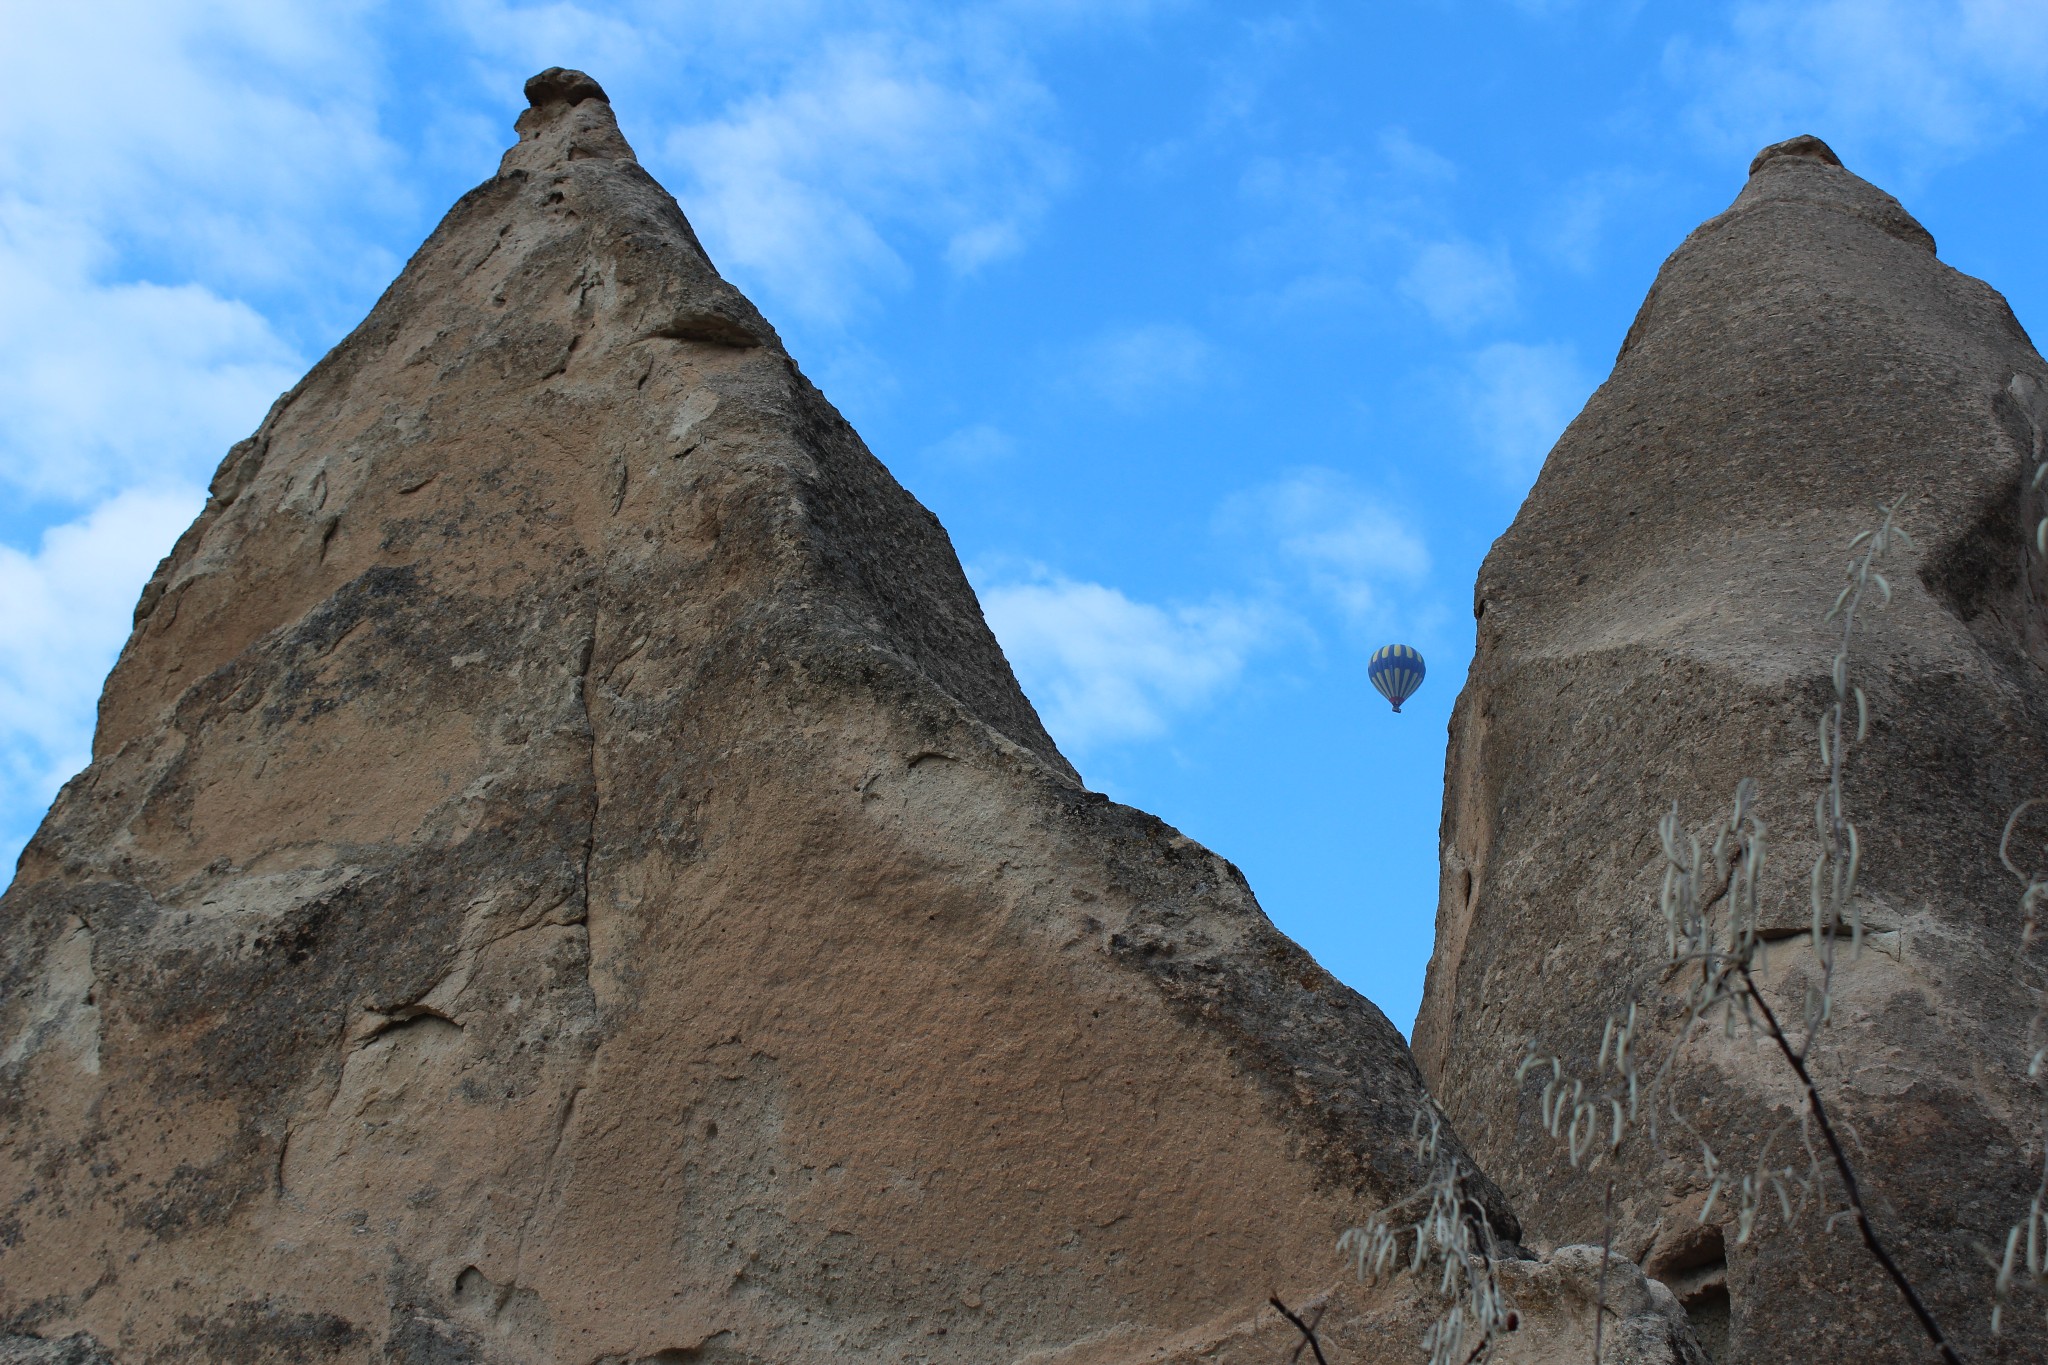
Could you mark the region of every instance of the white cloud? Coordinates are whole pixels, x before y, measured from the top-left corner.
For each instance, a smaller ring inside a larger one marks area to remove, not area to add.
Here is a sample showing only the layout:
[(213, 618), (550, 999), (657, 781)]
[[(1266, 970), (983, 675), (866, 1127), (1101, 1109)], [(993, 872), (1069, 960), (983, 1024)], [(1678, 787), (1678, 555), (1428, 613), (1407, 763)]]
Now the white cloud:
[(1186, 7), (1186, 0), (997, 0), (996, 10), (1039, 20), (1071, 23), (1081, 28), (1098, 28), (1107, 21), (1136, 21), (1148, 18), (1157, 12)]
[(1275, 81), (1285, 74), (1288, 59), (1295, 55), (1309, 26), (1298, 17), (1271, 15), (1235, 19), (1233, 39), (1190, 76), (1206, 88), (1200, 100), (1201, 116), (1180, 135), (1155, 144), (1139, 156), (1137, 164), (1150, 174), (1169, 173), (1206, 145), (1259, 127)]
[(195, 487), (303, 368), (303, 358), (272, 320), (278, 313), (321, 314), (388, 275), (393, 262), (361, 232), (365, 220), (410, 209), (390, 145), (378, 133), (379, 56), (363, 25), (368, 4), (278, 5), (265, 0), (110, 0), (85, 6), (0, 1), (10, 60), (10, 97), (0, 105), (0, 495), (14, 505), (17, 534), (41, 536), (36, 551), (0, 546), (0, 839), (18, 837), (88, 752), (99, 682), (121, 644), (140, 585), (201, 501)]
[(1386, 505), (1337, 470), (1309, 467), (1226, 500), (1216, 515), (1216, 530), (1260, 545), (1259, 586), (1251, 594), (1219, 595), (1200, 603), (1157, 604), (1140, 601), (1111, 586), (1067, 578), (1037, 566), (1003, 572), (972, 570), (986, 618), (1055, 739), (1075, 752), (1160, 737), (1178, 720), (1213, 705), (1239, 683), (1254, 657), (1288, 639), (1312, 640), (1311, 627), (1298, 611), (1317, 597), (1336, 608), (1353, 628), (1391, 625), (1390, 590), (1425, 580), (1431, 561), (1421, 535)]
[(1646, 200), (1661, 188), (1657, 177), (1618, 168), (1608, 168), (1577, 176), (1547, 200), (1532, 230), (1533, 245), (1544, 254), (1578, 274), (1590, 274), (1601, 263), (1603, 243), (1618, 210), (1624, 218), (1635, 212), (1630, 205)]
[(125, 493), (101, 504), (81, 519), (47, 530), (34, 554), (0, 545), (0, 837), (26, 832), (60, 785), (88, 762), (100, 681), (129, 633), (132, 613), (143, 583), (205, 500), (196, 488)]
[(1108, 330), (1082, 346), (1072, 370), (1073, 381), (1123, 410), (1137, 410), (1200, 383), (1212, 373), (1215, 356), (1214, 347), (1197, 331), (1181, 324), (1148, 324)]
[(1461, 239), (1431, 243), (1420, 249), (1398, 284), (1402, 294), (1421, 306), (1438, 325), (1457, 333), (1509, 312), (1513, 305), (1516, 287), (1514, 272), (1503, 250), (1483, 248)]
[(1454, 173), (1442, 157), (1420, 146), (1398, 127), (1383, 134), (1383, 164), (1362, 175), (1346, 159), (1325, 155), (1292, 158), (1258, 157), (1251, 160), (1239, 180), (1238, 191), (1264, 221), (1247, 236), (1242, 253), (1254, 264), (1308, 270), (1318, 274), (1354, 276), (1377, 266), (1389, 247), (1413, 240), (1415, 223), (1432, 217), (1421, 191), (1432, 190)]
[(0, 479), (34, 495), (77, 504), (130, 484), (203, 480), (230, 444), (251, 431), (274, 398), (297, 378), (303, 362), (254, 309), (196, 284), (104, 283), (98, 277), (107, 262), (93, 259), (91, 234), (17, 204), (0, 204), (0, 412)]
[(1012, 665), (1057, 742), (1078, 752), (1114, 743), (1159, 737), (1173, 718), (1209, 703), (1238, 679), (1251, 652), (1272, 632), (1273, 614), (1258, 606), (1219, 600), (1203, 605), (1163, 607), (1134, 600), (1115, 588), (1042, 573), (1028, 581), (990, 584), (979, 589), (983, 608)]
[(1417, 141), (1404, 127), (1390, 126), (1376, 135), (1376, 155), (1362, 162), (1330, 155), (1252, 159), (1239, 180), (1239, 193), (1263, 220), (1244, 239), (1240, 252), (1255, 272), (1285, 271), (1290, 281), (1261, 296), (1279, 308), (1339, 304), (1352, 310), (1394, 291), (1424, 308), (1437, 323), (1457, 333), (1512, 309), (1516, 292), (1515, 274), (1504, 249), (1480, 247), (1454, 232), (1448, 196), (1460, 173), (1451, 159)]
[[(258, 0), (103, 0), (86, 6), (0, 0), (11, 81), (0, 115), (0, 496), (16, 497), (20, 535), (62, 519), (35, 554), (1, 549), (0, 812), (27, 811), (82, 754), (96, 688), (142, 576), (190, 508), (158, 490), (195, 484), (305, 366), (309, 352), (351, 324), (401, 263), (381, 242), (411, 239), (425, 213), (412, 186), (445, 178), (468, 184), (491, 169), (524, 75), (555, 62), (591, 67), (621, 101), (641, 151), (682, 194), (715, 251), (747, 285), (799, 320), (837, 321), (930, 256), (943, 269), (967, 274), (1019, 249), (1063, 172), (1060, 154), (1043, 133), (1053, 105), (1031, 62), (1048, 38), (1145, 16), (1144, 0), (1103, 8), (1058, 0), (1001, 0), (938, 11), (884, 0), (623, 0), (619, 3), (435, 0), (415, 15), (369, 0), (310, 5)], [(823, 346), (824, 366), (871, 400), (889, 378), (859, 346)], [(435, 78), (423, 84), (398, 71), (432, 44)], [(139, 525), (162, 513), (163, 536)]]
[(338, 274), (334, 240), (314, 241), (307, 228), (341, 210), (350, 215), (411, 205), (391, 145), (377, 130), (381, 65), (365, 25), (368, 4), (285, 5), (266, 0), (112, 0), (62, 5), (0, 0), (0, 31), (7, 32), (11, 73), (9, 98), (0, 104), (0, 179), (9, 200), (55, 213), (72, 226), (156, 263), (153, 274), (296, 289), (308, 258), (318, 254), (322, 281)]
[[(519, 0), (440, 0), (439, 7), (473, 49), (494, 59), (493, 78), (511, 88), (539, 70), (555, 65), (587, 70), (615, 97), (625, 84), (653, 67), (688, 59), (665, 39), (649, 5), (632, 3), (592, 6), (557, 0), (523, 3)], [(698, 49), (727, 54), (767, 38), (784, 42), (816, 17), (816, 4), (772, 0), (693, 0), (688, 26)]]
[(1390, 173), (1398, 179), (1416, 184), (1448, 183), (1456, 179), (1457, 173), (1454, 163), (1439, 153), (1417, 142), (1404, 126), (1393, 126), (1382, 131), (1377, 140), (1383, 158)]
[(1080, 0), (991, 0), (959, 6), (913, 6), (890, 0), (693, 0), (684, 12), (663, 0), (625, 0), (605, 5), (507, 0), (443, 0), (463, 35), (495, 68), (489, 79), (507, 90), (540, 65), (582, 65), (612, 93), (643, 161), (675, 191), (719, 266), (783, 322), (839, 329), (927, 265), (964, 276), (1019, 252), (1066, 173), (1063, 153), (1048, 134), (1055, 103), (1037, 74), (1036, 54), (1052, 39), (1146, 19), (1150, 3), (1083, 4)]
[(1312, 589), (1333, 601), (1355, 626), (1384, 619), (1386, 589), (1390, 581), (1416, 582), (1427, 575), (1431, 559), (1421, 535), (1392, 510), (1338, 471), (1319, 467), (1297, 469), (1275, 483), (1228, 499), (1218, 515), (1221, 529), (1269, 540), (1290, 569), (1306, 576)]
[(1354, 274), (1361, 255), (1384, 243), (1391, 230), (1385, 213), (1370, 201), (1348, 164), (1332, 156), (1307, 156), (1290, 159), (1264, 156), (1251, 159), (1239, 179), (1238, 190), (1262, 220), (1245, 241), (1242, 254), (1253, 264), (1273, 263), (1290, 268), (1306, 268), (1321, 274)]
[(809, 321), (843, 323), (877, 287), (902, 284), (911, 272), (899, 248), (902, 238), (930, 240), (954, 272), (970, 272), (1021, 247), (1024, 232), (1062, 176), (1061, 158), (1037, 132), (1051, 101), (1026, 64), (965, 28), (935, 37), (879, 29), (830, 37), (772, 87), (733, 103), (718, 116), (678, 128), (665, 141), (665, 155), (684, 171), (683, 198), (719, 260)]
[(1014, 221), (995, 221), (968, 228), (954, 234), (945, 247), (945, 260), (957, 274), (970, 274), (985, 264), (1022, 250), (1024, 237), (1019, 224)]
[(1550, 448), (1582, 406), (1594, 385), (1569, 345), (1558, 343), (1533, 345), (1501, 341), (1474, 353), (1460, 388), (1476, 438), (1510, 481), (1522, 486), (1534, 478)]
[(362, 5), (280, 6), (261, 0), (43, 5), (0, 0), (15, 80), (0, 110), (0, 436), (0, 485), (75, 508), (127, 484), (199, 480), (303, 367), (303, 359), (244, 295), (288, 296), (319, 311), (366, 274), (384, 275), (391, 262), (341, 222), (360, 222), (366, 204), (391, 212), (411, 202), (394, 174), (393, 149), (377, 134), (377, 60), (336, 62), (334, 52), (366, 49)]
[(2035, 0), (1811, 0), (1807, 3), (1743, 4), (1735, 8), (1727, 35), (1710, 40), (1674, 38), (1664, 55), (1667, 75), (1692, 96), (1690, 119), (1716, 148), (1741, 152), (1805, 131), (1829, 138), (1880, 139), (1923, 161), (1969, 151), (2017, 129), (2026, 113), (2048, 107), (2048, 85), (2040, 77), (2048, 63), (2048, 7)]
[(988, 465), (1002, 461), (1015, 452), (1015, 440), (998, 427), (988, 423), (976, 423), (959, 429), (927, 448), (924, 454), (949, 464), (968, 467)]

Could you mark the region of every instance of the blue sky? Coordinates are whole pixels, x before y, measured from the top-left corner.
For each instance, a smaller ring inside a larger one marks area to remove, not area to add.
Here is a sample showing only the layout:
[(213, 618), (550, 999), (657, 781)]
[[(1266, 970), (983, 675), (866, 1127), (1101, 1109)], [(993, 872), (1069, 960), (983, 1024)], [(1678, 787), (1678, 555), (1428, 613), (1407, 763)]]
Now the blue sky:
[[(753, 297), (878, 455), (947, 525), (1028, 692), (1090, 784), (1157, 813), (1243, 866), (1275, 921), (1407, 1027), (1431, 941), (1445, 721), (1471, 651), (1470, 583), (1556, 436), (1601, 378), (1662, 257), (1738, 191), (1755, 148), (1801, 131), (1828, 138), (1850, 167), (1903, 197), (1955, 264), (2004, 290), (2024, 322), (2048, 316), (2039, 224), (2048, 216), (2048, 0), (1821, 0), (1768, 4), (1419, 0), (1380, 4), (1005, 0), (953, 5), (784, 0), (618, 3), (0, 0), (11, 88), (0, 108), (0, 853), (11, 862), (58, 786), (86, 760), (95, 698), (147, 571), (197, 509), (214, 464), (278, 394), (357, 321), (450, 202), (493, 170), (531, 72), (558, 63), (597, 75), (644, 163), (677, 194), (723, 271)], [(1431, 678), (1397, 718), (1364, 681), (1370, 650), (1395, 639), (1423, 650)]]

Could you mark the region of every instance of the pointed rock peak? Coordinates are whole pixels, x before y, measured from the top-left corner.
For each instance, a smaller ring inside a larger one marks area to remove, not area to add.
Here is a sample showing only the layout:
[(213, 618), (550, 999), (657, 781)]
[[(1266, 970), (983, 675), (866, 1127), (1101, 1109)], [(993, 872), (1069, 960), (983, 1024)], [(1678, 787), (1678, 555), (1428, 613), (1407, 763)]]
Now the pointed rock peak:
[[(2035, 1003), (1969, 963), (1998, 961), (2011, 921), (1985, 844), (2048, 765), (2040, 607), (2048, 570), (2029, 548), (2040, 502), (2025, 488), (2048, 418), (2031, 400), (2044, 363), (1998, 293), (1935, 259), (1931, 241), (1894, 198), (1845, 169), (1816, 138), (1767, 147), (1734, 207), (1689, 236), (1661, 267), (1619, 362), (1558, 441), (1513, 525), (1490, 549), (1479, 579), (1477, 646), (1449, 731), (1437, 937), (1413, 1044), (1434, 1091), (1486, 1170), (1514, 1193), (1538, 1238), (1586, 1224), (1591, 1188), (1556, 1157), (1504, 1055), (1585, 1046), (1606, 1030), (1616, 982), (1635, 981), (1647, 1023), (1637, 1055), (1665, 1057), (1672, 1094), (1703, 1096), (1699, 1133), (1725, 1171), (1772, 1151), (1771, 1126), (1739, 1117), (1774, 1112), (1786, 1078), (1769, 1056), (1689, 1044), (1664, 936), (1645, 934), (1664, 872), (1638, 845), (1663, 805), (1705, 829), (1744, 773), (1761, 775), (1746, 806), (1781, 842), (1760, 896), (1756, 933), (1777, 941), (1798, 935), (1814, 858), (1812, 729), (1835, 657), (1823, 618), (1841, 587), (1847, 537), (1872, 525), (1876, 500), (1910, 488), (1891, 610), (1860, 619), (1855, 647), (1888, 730), (1858, 754), (1848, 786), (1872, 841), (1890, 840), (1859, 889), (1915, 947), (1862, 978), (1829, 1039), (1839, 1056), (1884, 1057), (1884, 1073), (1840, 1069), (1828, 1099), (1860, 1127), (1899, 1242), (1921, 1248), (2000, 1236), (1990, 1195), (2018, 1181), (2011, 1153), (2036, 1140), (2019, 1068), (1983, 1066), (1984, 1040), (2023, 1036)], [(1870, 1282), (1851, 1240), (1760, 1231), (1754, 1273), (1701, 1209), (1697, 1157), (1653, 1144), (1620, 1151), (1612, 1168), (1645, 1199), (1614, 1218), (1611, 1233), (1708, 1323), (1727, 1324), (1744, 1360), (1798, 1360), (1825, 1339), (1827, 1359), (1903, 1359), (1915, 1326), (1902, 1305), (1876, 1294), (1854, 1306), (1798, 1287)], [(1946, 1321), (1981, 1334), (1982, 1272), (1958, 1256), (1915, 1266), (1918, 1289)], [(1918, 1128), (1891, 1119), (1904, 1094), (1945, 1118)], [(1997, 1360), (1999, 1347), (1963, 1336), (1960, 1357)], [(1609, 738), (1585, 744), (1572, 729), (1597, 723)]]
[(1801, 135), (1765, 147), (1751, 160), (1748, 183), (1735, 201), (1731, 214), (1771, 205), (1799, 204), (1851, 214), (1895, 238), (1933, 254), (1936, 249), (1933, 237), (1894, 197), (1846, 169), (1833, 149), (1816, 136)]
[(531, 107), (541, 108), (554, 103), (561, 103), (573, 106), (589, 99), (609, 102), (605, 92), (595, 79), (580, 71), (552, 66), (525, 82), (524, 92)]
[[(213, 1359), (275, 1359), (313, 1322), (343, 1360), (1100, 1361), (1277, 1357), (1283, 1318), (1234, 1346), (1274, 1285), (1334, 1289), (1325, 1330), (1382, 1341), (1411, 1308), (1349, 1281), (1329, 1241), (1430, 1178), (1410, 1125), (1433, 1105), (1392, 1023), (1276, 931), (1237, 869), (1154, 818), (1084, 790), (1017, 685), (942, 526), (884, 468), (702, 252), (679, 205), (629, 155), (594, 81), (555, 71), (535, 82), (506, 174), (463, 196), (360, 325), (227, 458), (206, 511), (164, 562), (101, 705), (93, 768), (67, 788), (0, 903), (1, 1362), (23, 1359), (15, 1325), (118, 1342), (124, 1361), (165, 1355), (200, 1333)], [(1594, 1302), (1583, 1258), (1533, 1264), (1524, 1305)], [(1504, 1197), (1467, 1163), (1464, 1190), (1504, 1238), (1520, 1235)], [(1590, 1333), (1555, 1321), (1529, 1334), (1549, 1341)]]
[(532, 173), (569, 161), (589, 159), (636, 160), (632, 149), (618, 129), (609, 101), (598, 81), (583, 72), (553, 66), (529, 79), (523, 87), (530, 106), (515, 122), (520, 141), (507, 151), (500, 164), (500, 176), (520, 169)]
[[(1753, 176), (1768, 163), (1779, 158), (1792, 157), (1816, 160), (1831, 166), (1842, 167), (1841, 159), (1824, 141), (1811, 135), (1803, 134), (1762, 148), (1751, 162), (1749, 174)], [(528, 90), (530, 98), (534, 82), (529, 82)], [(544, 75), (558, 74), (558, 69)], [(564, 73), (579, 76), (581, 73)], [(535, 81), (544, 79), (536, 76)]]

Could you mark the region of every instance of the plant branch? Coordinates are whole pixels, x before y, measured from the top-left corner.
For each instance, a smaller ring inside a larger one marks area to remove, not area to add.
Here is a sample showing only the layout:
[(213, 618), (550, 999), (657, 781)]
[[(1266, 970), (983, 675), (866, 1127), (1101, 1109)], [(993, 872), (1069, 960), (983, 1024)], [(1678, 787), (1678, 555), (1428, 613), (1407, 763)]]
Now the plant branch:
[(1745, 963), (1740, 969), (1746, 992), (1766, 1023), (1770, 1036), (1803, 1086), (1809, 1109), (1832, 1157), (1866, 1248), (1884, 1269), (1948, 1365), (1962, 1365), (1962, 1359), (1946, 1337), (1932, 1313), (1880, 1240), (1864, 1205), (1855, 1173), (1835, 1130), (1800, 1050), (1794, 1049)]
[(1319, 1365), (1328, 1365), (1316, 1334), (1312, 1327), (1293, 1312), (1276, 1296), (1271, 1296), (1268, 1302), (1301, 1333)]
[(1606, 1182), (1603, 1203), (1603, 1215), (1600, 1271), (1596, 1293), (1593, 1365), (1601, 1365), (1602, 1359), (1604, 1322), (1607, 1315), (1606, 1289), (1613, 1234), (1612, 1201), (1615, 1180), (1610, 1176)]

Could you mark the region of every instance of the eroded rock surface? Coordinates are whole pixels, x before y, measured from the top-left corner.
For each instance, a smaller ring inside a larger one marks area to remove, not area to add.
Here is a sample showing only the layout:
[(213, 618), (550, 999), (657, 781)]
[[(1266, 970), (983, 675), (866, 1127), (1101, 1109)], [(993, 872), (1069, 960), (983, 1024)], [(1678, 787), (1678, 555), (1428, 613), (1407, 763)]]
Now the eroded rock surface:
[[(1680, 986), (1659, 970), (1666, 950), (1656, 819), (1673, 804), (1708, 842), (1741, 777), (1759, 781), (1770, 850), (1764, 898), (1769, 998), (1794, 1022), (1818, 973), (1807, 898), (1821, 770), (1815, 723), (1830, 700), (1835, 629), (1821, 619), (1842, 585), (1850, 538), (1895, 497), (1918, 547), (1887, 566), (1896, 603), (1864, 614), (1855, 657), (1874, 727), (1846, 774), (1872, 947), (1839, 975), (1835, 1022), (1814, 1060), (1853, 1141), (1880, 1227), (1945, 1324), (1979, 1361), (2044, 1359), (2038, 1326), (1989, 1340), (1991, 1273), (1982, 1255), (2025, 1210), (2041, 1157), (2037, 1102), (2023, 1075), (2035, 1004), (2014, 964), (2021, 933), (2016, 891), (1995, 856), (2002, 823), (2021, 799), (2048, 793), (2041, 558), (2025, 548), (2040, 508), (2025, 486), (2043, 452), (2048, 370), (1998, 293), (1938, 261), (1932, 237), (1892, 198), (1852, 174), (1815, 138), (1766, 148), (1732, 208), (1695, 231), (1663, 267), (1608, 379), (1558, 443), (1520, 515), (1486, 560), (1477, 589), (1478, 655), (1451, 724), (1437, 941), (1415, 1048), (1440, 1100), (1540, 1242), (1599, 1239), (1603, 1182), (1571, 1170), (1540, 1126), (1537, 1075), (1517, 1086), (1513, 1069), (1531, 1043), (1591, 1076), (1607, 1015), (1643, 999), (1654, 1051), (1670, 1044)], [(1773, 1210), (1751, 1243), (1738, 1246), (1732, 1187), (1700, 1225), (1707, 1189), (1694, 1144), (1677, 1132), (1666, 1159), (1629, 1162), (1616, 1185), (1618, 1245), (1689, 1299), (1725, 1361), (1933, 1359), (1909, 1312), (1845, 1224), (1830, 1234), (1813, 1214), (1788, 1233)], [(1804, 1166), (1792, 1079), (1762, 1036), (1699, 1037), (1672, 1088), (1721, 1152), (1731, 1182), (1765, 1164)]]
[(715, 272), (677, 206), (635, 162), (595, 81), (559, 71), (537, 78), (500, 172), (460, 201), (368, 317), (223, 462), (206, 509), (151, 581), (103, 701), (93, 764), (57, 799), (0, 910), (0, 1327), (23, 1360), (657, 1362), (1143, 1358), (1161, 1341), (1341, 1281), (1336, 1233), (1418, 1179), (1406, 1137), (1423, 1090), (1399, 1034), (1269, 925), (1234, 867), (1151, 817), (1084, 790), (1016, 686), (942, 532), (797, 370), (765, 319)]
[[(1594, 1328), (1599, 1305), (1606, 1307), (1598, 1357), (1607, 1365), (1708, 1365), (1685, 1311), (1672, 1290), (1612, 1252), (1603, 1281), (1599, 1246), (1561, 1246), (1545, 1257), (1498, 1261), (1494, 1269), (1502, 1289), (1514, 1306), (1516, 1323), (1493, 1340), (1483, 1358), (1490, 1365), (1586, 1365), (1595, 1359)], [(1373, 1287), (1339, 1284), (1289, 1307), (1311, 1328), (1330, 1365), (1360, 1365), (1427, 1360), (1420, 1345), (1444, 1306), (1406, 1276)], [(1060, 1365), (1125, 1365), (1140, 1360), (1165, 1365), (1259, 1365), (1312, 1358), (1300, 1329), (1270, 1310), (1232, 1315), (1148, 1345), (1143, 1354), (1113, 1350), (1060, 1357)], [(1458, 1357), (1481, 1358), (1478, 1342), (1466, 1342)]]

